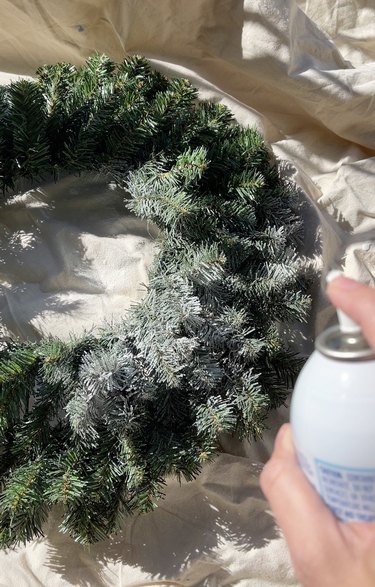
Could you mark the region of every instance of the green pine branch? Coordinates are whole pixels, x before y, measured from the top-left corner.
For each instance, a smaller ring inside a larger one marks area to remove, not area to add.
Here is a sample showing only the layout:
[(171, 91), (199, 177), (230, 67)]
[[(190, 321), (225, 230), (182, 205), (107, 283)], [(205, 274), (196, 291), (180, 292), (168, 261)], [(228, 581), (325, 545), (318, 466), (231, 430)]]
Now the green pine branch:
[(311, 265), (300, 253), (303, 230), (296, 191), (281, 179), (276, 160), (256, 129), (241, 128), (224, 105), (197, 101), (197, 90), (185, 79), (169, 79), (153, 69), (144, 57), (129, 57), (117, 66), (105, 56), (94, 55), (80, 69), (65, 63), (40, 67), (35, 81), (21, 82), (0, 89), (0, 178), (4, 200), (21, 179), (36, 183), (52, 175), (95, 171), (109, 175), (124, 191), (124, 208), (158, 228), (157, 250), (144, 299), (132, 308), (126, 319), (96, 336), (90, 335), (68, 341), (42, 340), (39, 344), (19, 341), (7, 342), (0, 353), (0, 545), (7, 547), (40, 535), (49, 510), (59, 504), (63, 510), (60, 530), (85, 544), (104, 539), (132, 514), (150, 511), (161, 497), (167, 475), (193, 480), (203, 463), (215, 456), (222, 433), (243, 437), (261, 438), (268, 411), (284, 403), (302, 363), (282, 336), (280, 325), (300, 323), (308, 319), (310, 303), (307, 287), (312, 280)]

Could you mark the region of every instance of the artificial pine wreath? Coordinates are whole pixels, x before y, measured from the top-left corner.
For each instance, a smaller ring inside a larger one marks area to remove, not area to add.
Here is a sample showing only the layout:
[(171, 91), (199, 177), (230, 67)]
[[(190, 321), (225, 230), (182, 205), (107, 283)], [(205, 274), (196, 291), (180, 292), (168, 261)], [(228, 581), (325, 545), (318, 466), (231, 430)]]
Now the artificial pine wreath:
[(62, 530), (84, 544), (100, 540), (117, 530), (125, 515), (150, 510), (161, 495), (166, 476), (172, 474), (191, 480), (218, 449), (218, 437), (223, 431), (245, 437), (260, 437), (267, 412), (283, 403), (300, 365), (280, 334), (280, 324), (305, 320), (309, 308), (303, 259), (298, 253), (302, 227), (295, 193), (280, 177), (276, 162), (256, 130), (236, 125), (228, 109), (220, 104), (198, 103), (197, 92), (186, 79), (168, 79), (152, 69), (145, 59), (133, 56), (117, 66), (104, 56), (94, 56), (80, 69), (65, 63), (40, 68), (36, 81), (20, 81), (0, 89), (0, 172), (4, 199), (25, 179), (34, 184), (51, 176), (94, 170), (111, 175), (124, 190), (124, 206), (162, 229), (145, 299), (132, 309), (125, 322), (97, 336), (87, 335), (80, 340), (9, 341), (0, 351), (0, 543), (4, 547), (39, 536), (49, 511), (56, 503), (63, 506)]

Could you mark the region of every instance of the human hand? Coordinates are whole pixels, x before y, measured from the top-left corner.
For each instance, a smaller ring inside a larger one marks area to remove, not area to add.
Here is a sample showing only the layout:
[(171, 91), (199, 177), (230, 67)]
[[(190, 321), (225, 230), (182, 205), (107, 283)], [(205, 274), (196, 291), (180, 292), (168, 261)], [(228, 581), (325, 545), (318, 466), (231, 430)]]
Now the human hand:
[[(305, 587), (375, 587), (375, 523), (352, 522), (344, 523), (338, 520), (326, 506), (299, 467), (293, 443), (290, 425), (286, 424), (280, 430), (276, 438), (274, 451), (270, 460), (263, 469), (260, 480), (262, 489), (269, 501), (278, 523), (283, 531), (288, 544), (297, 577)], [(327, 292), (332, 302), (360, 325), (369, 343), (375, 349), (375, 290), (348, 278), (339, 277), (329, 284)]]

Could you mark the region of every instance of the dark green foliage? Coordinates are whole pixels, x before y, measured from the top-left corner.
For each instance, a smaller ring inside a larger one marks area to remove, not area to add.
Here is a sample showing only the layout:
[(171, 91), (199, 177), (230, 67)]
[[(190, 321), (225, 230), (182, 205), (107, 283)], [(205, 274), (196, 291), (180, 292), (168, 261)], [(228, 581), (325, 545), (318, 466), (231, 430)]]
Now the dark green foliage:
[(162, 494), (164, 479), (171, 474), (190, 479), (197, 475), (203, 462), (214, 457), (221, 432), (256, 438), (261, 436), (267, 411), (282, 404), (301, 365), (279, 334), (281, 323), (304, 321), (309, 311), (304, 260), (298, 252), (302, 232), (294, 190), (280, 179), (276, 163), (256, 129), (241, 129), (224, 106), (197, 102), (197, 92), (185, 79), (168, 79), (151, 69), (147, 61), (135, 56), (116, 67), (107, 57), (95, 56), (80, 70), (68, 64), (41, 67), (36, 82), (22, 81), (1, 89), (0, 140), (1, 178), (4, 196), (22, 177), (35, 182), (53, 174), (94, 170), (109, 173), (124, 189), (124, 202), (136, 215), (152, 222), (162, 230), (158, 250), (150, 276), (146, 298), (134, 308), (128, 320), (107, 332), (66, 343), (48, 340), (39, 344), (17, 341), (7, 344), (0, 352), (0, 453), (1, 457), (0, 542), (5, 547), (40, 534), (50, 507), (60, 503), (64, 511), (61, 528), (83, 544), (100, 540), (117, 529), (123, 517), (135, 512), (148, 511)]

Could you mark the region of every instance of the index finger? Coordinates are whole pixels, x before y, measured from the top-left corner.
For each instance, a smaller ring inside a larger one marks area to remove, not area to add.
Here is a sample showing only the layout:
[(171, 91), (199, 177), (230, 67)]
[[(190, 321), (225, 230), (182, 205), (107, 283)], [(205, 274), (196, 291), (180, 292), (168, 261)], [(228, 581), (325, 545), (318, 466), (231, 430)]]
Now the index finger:
[(342, 310), (360, 326), (366, 339), (371, 346), (375, 349), (375, 289), (347, 277), (340, 276), (329, 283), (327, 289), (327, 293), (333, 304)]

